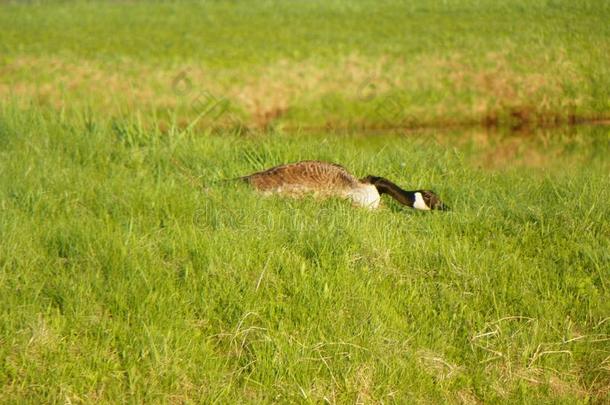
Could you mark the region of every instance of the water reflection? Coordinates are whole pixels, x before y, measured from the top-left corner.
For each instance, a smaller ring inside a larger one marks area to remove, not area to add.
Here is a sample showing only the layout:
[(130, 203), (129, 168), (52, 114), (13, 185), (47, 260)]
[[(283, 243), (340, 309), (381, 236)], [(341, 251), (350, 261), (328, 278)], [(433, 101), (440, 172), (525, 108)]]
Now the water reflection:
[(556, 166), (579, 166), (597, 164), (610, 168), (610, 126), (599, 125), (583, 126), (576, 126), (515, 132), (511, 131), (492, 130), (483, 128), (449, 131), (423, 131), (415, 133), (405, 133), (401, 136), (405, 136), (433, 140), (444, 147), (457, 148), (473, 164), (484, 169), (504, 169), (518, 167), (541, 168), (552, 168)]

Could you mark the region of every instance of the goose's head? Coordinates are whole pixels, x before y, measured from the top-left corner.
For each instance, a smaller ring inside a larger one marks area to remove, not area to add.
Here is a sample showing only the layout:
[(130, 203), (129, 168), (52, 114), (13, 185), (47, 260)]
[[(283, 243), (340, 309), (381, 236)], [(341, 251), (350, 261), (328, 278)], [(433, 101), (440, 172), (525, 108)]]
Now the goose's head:
[(391, 196), (400, 203), (419, 210), (441, 210), (445, 211), (449, 210), (449, 207), (445, 205), (435, 192), (428, 190), (413, 190), (415, 191), (404, 190), (390, 181), (382, 177), (372, 176), (368, 176), (361, 179), (360, 182), (372, 184), (377, 188), (379, 194), (387, 194)]
[(421, 210), (440, 210), (445, 211), (450, 210), (448, 206), (444, 204), (438, 195), (432, 191), (428, 190), (418, 190), (414, 192), (414, 199), (413, 208)]

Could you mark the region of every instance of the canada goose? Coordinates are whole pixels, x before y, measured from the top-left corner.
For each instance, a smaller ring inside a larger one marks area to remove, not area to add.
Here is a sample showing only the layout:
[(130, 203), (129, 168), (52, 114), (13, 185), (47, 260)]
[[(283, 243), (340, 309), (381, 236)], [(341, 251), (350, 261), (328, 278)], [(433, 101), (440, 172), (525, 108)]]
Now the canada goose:
[(352, 200), (354, 205), (375, 209), (380, 205), (380, 194), (388, 194), (400, 203), (409, 207), (421, 210), (444, 210), (448, 209), (434, 192), (427, 190), (418, 190), (410, 191), (404, 190), (385, 178), (374, 176), (368, 176), (359, 180), (338, 164), (318, 161), (303, 161), (274, 167), (239, 178), (247, 182), (257, 190), (267, 194), (278, 194), (297, 197), (307, 194), (313, 194), (319, 197), (338, 197)]

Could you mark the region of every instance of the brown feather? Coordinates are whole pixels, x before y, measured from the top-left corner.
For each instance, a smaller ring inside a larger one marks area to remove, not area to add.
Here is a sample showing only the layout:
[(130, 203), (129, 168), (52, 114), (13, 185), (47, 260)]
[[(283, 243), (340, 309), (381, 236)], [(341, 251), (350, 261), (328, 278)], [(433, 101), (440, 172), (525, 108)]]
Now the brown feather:
[(361, 183), (343, 167), (332, 163), (310, 160), (277, 166), (264, 171), (254, 173), (243, 178), (256, 189), (263, 192), (278, 193), (297, 196), (307, 193), (312, 193), (323, 196), (341, 196)]

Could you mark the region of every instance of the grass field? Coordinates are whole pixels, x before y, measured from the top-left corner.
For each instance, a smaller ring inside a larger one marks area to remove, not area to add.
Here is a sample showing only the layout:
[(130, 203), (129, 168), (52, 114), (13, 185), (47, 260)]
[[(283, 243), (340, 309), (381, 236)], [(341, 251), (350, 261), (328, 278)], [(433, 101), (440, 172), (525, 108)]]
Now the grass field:
[[(26, 102), (66, 110), (89, 108), (117, 115), (151, 114), (168, 124), (187, 125), (212, 98), (226, 100), (234, 117), (252, 127), (325, 127), (436, 126), (483, 122), (489, 125), (553, 124), (559, 122), (610, 118), (610, 3), (602, 0), (564, 1), (517, 0), (506, 2), (470, 0), (452, 1), (320, 1), (262, 1), (255, 7), (248, 2), (73, 2), (3, 5), (0, 21), (0, 94)], [(202, 120), (202, 129), (211, 124)]]
[[(606, 403), (610, 401), (610, 128), (598, 125), (549, 127), (609, 115), (610, 8), (606, 2), (533, 2), (450, 1), (431, 4), (423, 1), (400, 2), (201, 2), (78, 2), (0, 3), (0, 403), (272, 403)], [(357, 175), (383, 175), (408, 188), (433, 188), (453, 209), (448, 212), (416, 212), (384, 199), (382, 209), (371, 213), (338, 200), (262, 198), (244, 185), (220, 181), (301, 158), (340, 162)], [(409, 128), (384, 132), (380, 127)]]

